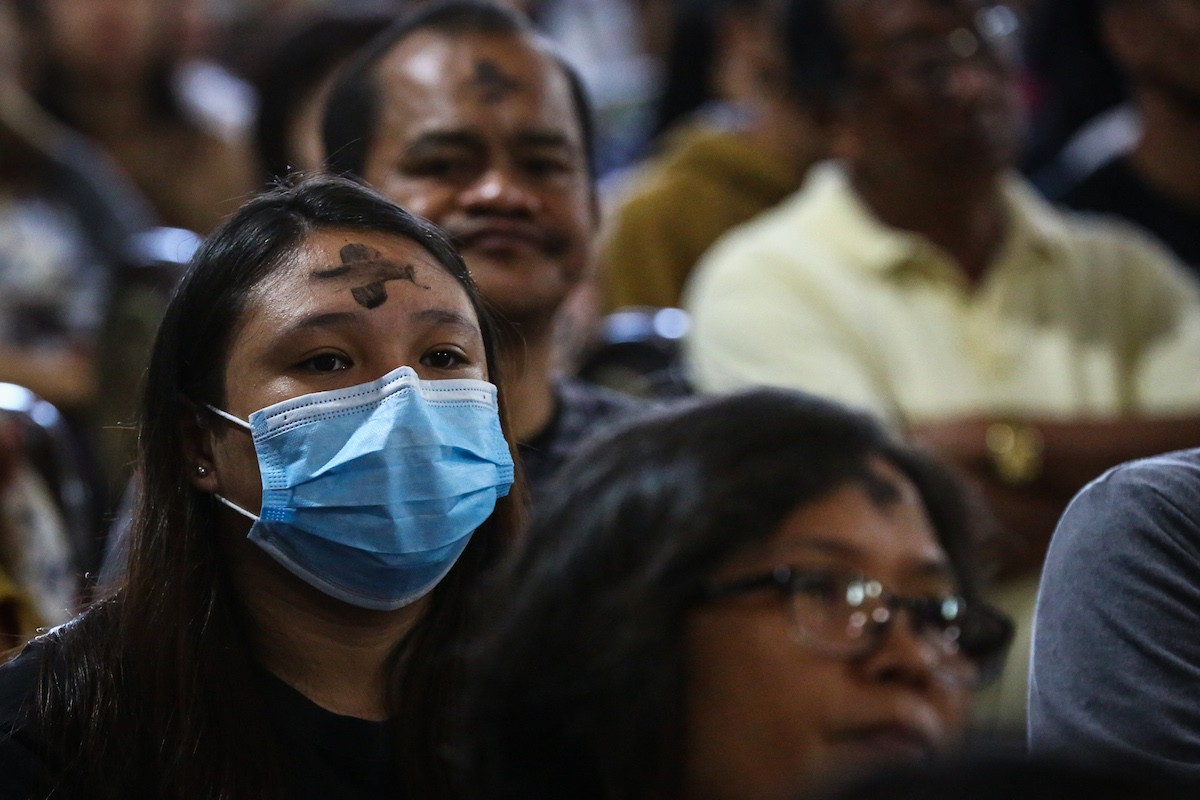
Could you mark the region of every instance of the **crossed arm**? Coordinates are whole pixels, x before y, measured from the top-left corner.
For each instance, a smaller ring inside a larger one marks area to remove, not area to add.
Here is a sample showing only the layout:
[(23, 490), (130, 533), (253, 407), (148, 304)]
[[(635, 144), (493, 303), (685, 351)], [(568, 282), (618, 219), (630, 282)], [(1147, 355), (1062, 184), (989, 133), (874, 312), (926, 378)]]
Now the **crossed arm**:
[(1005, 534), (993, 556), (1002, 573), (1014, 574), (1036, 568), (1041, 564), (1055, 526), (1071, 498), (1086, 484), (1119, 463), (1193, 446), (1200, 446), (1200, 415), (1174, 415), (1159, 417), (1126, 417), (1109, 420), (1062, 421), (1032, 418), (1020, 420), (1036, 429), (1042, 443), (1040, 475), (1028, 483), (1015, 487), (998, 477), (987, 441), (988, 427), (999, 419), (977, 416), (919, 425), (909, 430), (910, 439), (958, 467), (983, 495)]

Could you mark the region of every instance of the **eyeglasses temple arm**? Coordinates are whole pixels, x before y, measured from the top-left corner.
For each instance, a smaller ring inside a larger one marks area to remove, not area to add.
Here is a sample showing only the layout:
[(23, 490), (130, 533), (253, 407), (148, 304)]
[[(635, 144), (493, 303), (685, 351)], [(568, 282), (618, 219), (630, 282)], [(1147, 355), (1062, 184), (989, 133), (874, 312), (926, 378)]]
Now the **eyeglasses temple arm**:
[(704, 588), (700, 600), (705, 601), (713, 601), (756, 591), (766, 588), (781, 588), (790, 585), (792, 578), (792, 570), (785, 568), (778, 568), (769, 574), (750, 577)]

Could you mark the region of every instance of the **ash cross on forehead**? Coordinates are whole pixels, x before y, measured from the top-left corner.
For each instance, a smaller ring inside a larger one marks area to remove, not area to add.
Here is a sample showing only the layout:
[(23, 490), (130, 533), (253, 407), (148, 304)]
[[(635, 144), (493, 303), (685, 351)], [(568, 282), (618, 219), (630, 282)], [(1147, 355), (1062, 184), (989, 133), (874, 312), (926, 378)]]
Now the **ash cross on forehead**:
[(470, 82), (479, 91), (482, 101), (489, 104), (493, 104), (501, 102), (509, 96), (523, 88), (521, 81), (504, 72), (492, 61), (488, 59), (481, 59), (475, 63), (474, 74)]
[(374, 309), (387, 301), (386, 282), (402, 279), (427, 290), (431, 287), (416, 282), (415, 269), (412, 264), (399, 265), (382, 257), (379, 251), (360, 243), (350, 243), (341, 248), (339, 255), (343, 265), (313, 272), (312, 276), (319, 280), (359, 281), (366, 277), (365, 282), (353, 287), (350, 292), (357, 303), (367, 309)]

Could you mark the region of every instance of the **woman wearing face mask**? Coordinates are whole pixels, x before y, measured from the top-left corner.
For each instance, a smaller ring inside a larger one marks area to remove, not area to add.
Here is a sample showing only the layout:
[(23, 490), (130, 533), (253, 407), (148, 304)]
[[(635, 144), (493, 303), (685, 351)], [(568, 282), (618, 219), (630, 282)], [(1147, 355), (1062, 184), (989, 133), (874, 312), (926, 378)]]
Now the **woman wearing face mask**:
[(36, 640), (0, 672), (0, 797), (210, 798), (441, 796), (445, 776), (439, 764), (443, 732), (459, 674), (450, 652), (468, 613), (468, 591), (514, 531), (513, 464), (500, 421), (489, 322), (462, 262), (439, 232), (365, 189), (344, 181), (318, 178), (253, 199), (212, 235), (197, 255), (170, 305), (156, 342), (141, 411), (139, 470), (143, 490), (135, 516), (126, 583), (75, 620)]
[(669, 410), (597, 442), (570, 464), (492, 590), (502, 610), (483, 623), (481, 640), (472, 650), (460, 754), (465, 771), (465, 793), (472, 798), (642, 798), (657, 800), (777, 800), (876, 762), (928, 758), (954, 747), (963, 732), (974, 687), (996, 671), (1012, 630), (1006, 619), (978, 602), (968, 557), (970, 519), (959, 487), (937, 465), (885, 437), (875, 422), (832, 403), (782, 391), (762, 390)]

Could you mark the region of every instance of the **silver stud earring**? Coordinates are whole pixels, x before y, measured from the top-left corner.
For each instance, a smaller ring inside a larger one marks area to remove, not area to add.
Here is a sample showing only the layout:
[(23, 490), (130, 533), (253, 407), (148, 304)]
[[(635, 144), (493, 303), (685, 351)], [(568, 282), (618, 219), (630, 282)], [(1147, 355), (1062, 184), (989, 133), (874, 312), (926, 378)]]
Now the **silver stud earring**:
[(194, 469), (195, 473), (199, 477), (204, 477), (208, 475), (209, 471), (208, 467), (203, 464), (196, 464)]

